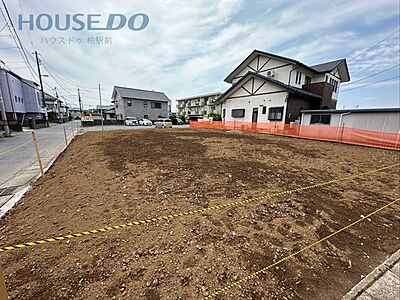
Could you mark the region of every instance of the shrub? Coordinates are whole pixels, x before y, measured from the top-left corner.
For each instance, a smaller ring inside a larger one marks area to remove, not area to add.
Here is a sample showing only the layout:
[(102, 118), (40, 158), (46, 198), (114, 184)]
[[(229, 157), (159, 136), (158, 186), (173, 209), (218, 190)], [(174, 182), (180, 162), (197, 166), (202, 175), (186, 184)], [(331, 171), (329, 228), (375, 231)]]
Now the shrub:
[(213, 120), (214, 121), (222, 121), (222, 118), (220, 114), (214, 113), (210, 113), (209, 115), (208, 113), (208, 118)]

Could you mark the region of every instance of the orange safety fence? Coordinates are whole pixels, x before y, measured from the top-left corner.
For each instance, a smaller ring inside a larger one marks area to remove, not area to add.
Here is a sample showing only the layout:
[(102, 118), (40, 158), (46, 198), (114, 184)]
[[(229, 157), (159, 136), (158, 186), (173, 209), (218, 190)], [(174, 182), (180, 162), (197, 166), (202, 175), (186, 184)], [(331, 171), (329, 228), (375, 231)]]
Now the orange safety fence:
[(270, 134), (277, 135), (317, 140), (337, 142), (396, 150), (400, 150), (400, 133), (381, 132), (364, 130), (360, 129), (345, 127), (336, 127), (324, 125), (310, 125), (284, 124), (275, 122), (263, 123), (257, 123), (233, 121), (205, 121), (201, 122), (190, 122), (190, 128), (218, 129), (221, 130), (237, 130), (246, 132)]

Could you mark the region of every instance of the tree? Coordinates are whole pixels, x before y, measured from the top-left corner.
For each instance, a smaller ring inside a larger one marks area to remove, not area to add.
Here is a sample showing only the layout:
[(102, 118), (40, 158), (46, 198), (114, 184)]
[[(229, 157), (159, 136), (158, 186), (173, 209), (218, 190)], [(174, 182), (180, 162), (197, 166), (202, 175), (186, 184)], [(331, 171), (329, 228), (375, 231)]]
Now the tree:
[(188, 123), (187, 122), (186, 118), (184, 117), (186, 116), (180, 115), (179, 117), (184, 124)]
[(210, 113), (209, 115), (208, 113), (208, 118), (213, 120), (214, 121), (222, 121), (222, 118), (220, 114), (214, 113)]
[(171, 119), (171, 121), (178, 119), (177, 118), (176, 114), (171, 114), (169, 118)]

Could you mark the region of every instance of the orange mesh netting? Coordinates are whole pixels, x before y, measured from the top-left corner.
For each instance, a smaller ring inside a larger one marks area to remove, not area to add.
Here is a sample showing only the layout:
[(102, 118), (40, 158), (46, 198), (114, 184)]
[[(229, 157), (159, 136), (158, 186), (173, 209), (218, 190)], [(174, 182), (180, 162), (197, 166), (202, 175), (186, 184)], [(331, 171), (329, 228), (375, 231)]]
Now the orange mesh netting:
[(238, 130), (246, 132), (270, 134), (326, 141), (339, 142), (374, 147), (387, 149), (400, 150), (400, 137), (399, 133), (380, 132), (344, 127), (335, 127), (323, 125), (302, 125), (275, 123), (258, 123), (231, 121), (205, 121), (201, 122), (190, 122), (190, 128), (218, 129), (223, 130)]

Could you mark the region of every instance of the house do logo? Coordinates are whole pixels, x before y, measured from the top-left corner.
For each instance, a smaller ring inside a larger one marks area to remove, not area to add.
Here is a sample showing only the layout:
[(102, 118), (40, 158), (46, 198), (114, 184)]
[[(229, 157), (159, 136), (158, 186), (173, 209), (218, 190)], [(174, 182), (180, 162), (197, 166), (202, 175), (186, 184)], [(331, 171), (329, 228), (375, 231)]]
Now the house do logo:
[(49, 14), (43, 13), (36, 16), (32, 14), (30, 14), (26, 17), (20, 14), (18, 16), (18, 29), (21, 30), (26, 29), (33, 30), (48, 31), (54, 29), (60, 31), (66, 31), (70, 30), (75, 31), (81, 31), (85, 30), (92, 31), (113, 31), (127, 28), (133, 31), (140, 31), (145, 29), (149, 23), (149, 16), (143, 13), (137, 13), (130, 16), (126, 16), (122, 14), (111, 14), (104, 16), (101, 14), (85, 14), (81, 13), (60, 15), (60, 14), (51, 15)]

